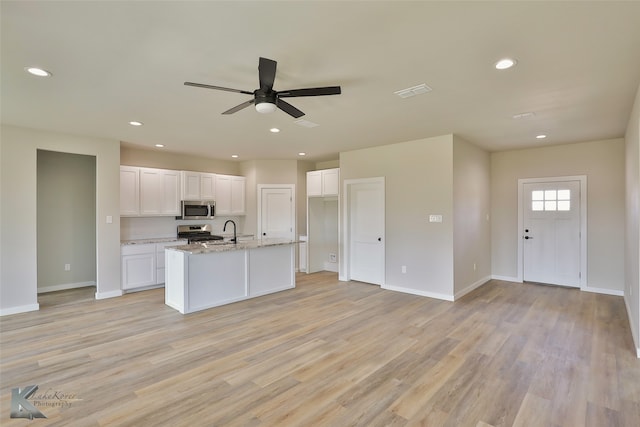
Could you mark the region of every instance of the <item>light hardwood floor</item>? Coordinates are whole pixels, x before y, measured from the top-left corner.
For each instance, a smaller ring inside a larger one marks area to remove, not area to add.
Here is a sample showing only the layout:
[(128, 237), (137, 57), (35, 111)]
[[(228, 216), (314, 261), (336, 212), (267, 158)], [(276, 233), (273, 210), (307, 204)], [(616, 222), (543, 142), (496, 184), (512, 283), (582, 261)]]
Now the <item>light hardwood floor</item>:
[[(634, 426), (640, 425), (640, 360), (636, 359), (622, 298), (547, 286), (492, 281), (454, 303), (388, 291), (367, 284), (338, 282), (335, 273), (298, 274), (296, 289), (184, 316), (164, 305), (162, 288), (95, 302), (92, 289), (40, 295), (41, 311), (1, 317), (0, 422), (2, 426), (376, 426)], [(38, 401), (47, 419), (10, 419), (11, 388), (39, 385), (39, 391), (69, 395)], [(50, 406), (56, 399), (67, 402), (67, 407)]]

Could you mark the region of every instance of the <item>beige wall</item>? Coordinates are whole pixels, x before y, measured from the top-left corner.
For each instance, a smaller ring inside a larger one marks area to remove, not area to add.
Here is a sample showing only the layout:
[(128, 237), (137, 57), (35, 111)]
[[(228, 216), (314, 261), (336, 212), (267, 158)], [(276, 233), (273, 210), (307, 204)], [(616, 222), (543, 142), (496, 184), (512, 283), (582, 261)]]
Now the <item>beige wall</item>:
[(625, 135), (626, 182), (625, 191), (626, 198), (625, 245), (625, 299), (638, 358), (640, 355), (640, 275), (639, 271), (640, 259), (640, 137), (640, 86), (636, 95), (635, 101)]
[(454, 291), (457, 296), (488, 281), (491, 277), (490, 191), (490, 157), (489, 153), (454, 135), (453, 183), (454, 225), (453, 229), (454, 247)]
[(518, 179), (529, 178), (587, 175), (587, 231), (588, 238), (587, 269), (587, 287), (622, 293), (624, 280), (624, 141), (620, 139), (610, 140), (492, 153), (491, 157), (492, 259), (492, 273), (494, 277), (517, 280), (517, 248), (521, 233), (517, 228), (518, 220)]
[[(37, 221), (36, 183), (37, 171), (36, 152), (40, 149), (96, 156), (97, 294), (99, 298), (120, 295), (119, 176), (120, 145), (118, 141), (56, 133), (3, 125), (0, 130), (1, 140), (0, 194), (2, 199), (1, 230), (0, 245), (2, 249), (0, 291), (0, 315), (37, 309), (37, 238), (35, 225)], [(112, 216), (114, 223), (106, 224), (106, 216)]]
[(120, 165), (159, 168), (164, 169), (183, 170), (234, 175), (240, 175), (240, 162), (206, 158), (199, 156), (169, 152), (160, 149), (154, 150), (133, 148), (125, 145), (121, 146)]
[[(37, 279), (39, 292), (96, 284), (96, 157), (43, 150), (37, 150)], [(64, 264), (70, 264), (70, 271), (64, 269)]]
[(246, 193), (246, 202), (245, 233), (253, 234), (257, 233), (257, 185), (262, 184), (289, 184), (296, 185), (296, 204), (303, 203), (298, 198), (298, 165), (296, 160), (255, 160), (241, 163), (240, 174), (247, 178)]
[[(385, 177), (386, 265), (385, 287), (423, 295), (446, 299), (453, 298), (453, 139), (452, 134), (438, 137), (340, 153), (341, 187), (346, 179)], [(428, 223), (429, 214), (439, 214), (443, 216), (443, 223)], [(344, 275), (344, 261), (340, 259), (341, 276)], [(403, 265), (407, 267), (406, 275), (400, 271)], [(342, 224), (344, 220), (340, 211)]]

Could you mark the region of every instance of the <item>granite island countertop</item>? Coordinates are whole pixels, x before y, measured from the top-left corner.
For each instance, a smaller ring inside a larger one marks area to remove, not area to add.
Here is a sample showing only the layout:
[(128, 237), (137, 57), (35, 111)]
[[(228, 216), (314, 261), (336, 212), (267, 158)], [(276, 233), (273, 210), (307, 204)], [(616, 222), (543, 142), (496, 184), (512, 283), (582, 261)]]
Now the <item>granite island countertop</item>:
[(272, 246), (287, 245), (298, 243), (298, 241), (289, 239), (270, 238), (268, 239), (246, 240), (235, 243), (226, 241), (216, 241), (200, 242), (166, 248), (168, 250), (178, 251), (190, 254), (202, 254), (252, 249)]
[(167, 237), (163, 238), (149, 238), (143, 239), (125, 240), (121, 240), (121, 246), (140, 244), (151, 244), (160, 243), (173, 242), (184, 241), (188, 240), (184, 238), (172, 237)]

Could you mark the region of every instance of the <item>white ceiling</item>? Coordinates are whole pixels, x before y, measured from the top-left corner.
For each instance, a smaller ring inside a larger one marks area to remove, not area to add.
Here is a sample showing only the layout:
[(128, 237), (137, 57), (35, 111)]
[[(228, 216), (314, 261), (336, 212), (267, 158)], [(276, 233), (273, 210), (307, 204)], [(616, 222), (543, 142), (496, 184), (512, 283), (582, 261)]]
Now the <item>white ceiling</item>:
[[(236, 153), (240, 159), (298, 159), (297, 152), (307, 152), (307, 160), (338, 159), (338, 152), (453, 133), (490, 151), (623, 137), (640, 77), (640, 2), (512, 2), (291, 1), (283, 2), (157, 1), (1, 1), (1, 109), (2, 123), (113, 139), (143, 147), (165, 144), (165, 150), (225, 159)], [(282, 111), (263, 116), (250, 107), (230, 116), (220, 113), (251, 98), (247, 95), (183, 86), (185, 80), (252, 91), (258, 87), (257, 63), (260, 56), (279, 61), (274, 90), (340, 85), (343, 95), (286, 99), (307, 114), (303, 118), (321, 126), (305, 129)], [(433, 92), (401, 100), (392, 92), (425, 82)], [(492, 65), (505, 55), (518, 59), (517, 67), (499, 72)], [(36, 78), (24, 72), (26, 66), (39, 66), (54, 73), (49, 79)], [(534, 112), (534, 118), (514, 119), (514, 114)], [(130, 120), (143, 121), (143, 127), (128, 126)], [(271, 127), (281, 128), (280, 134), (269, 133)], [(534, 137), (541, 133), (549, 135), (544, 141)]]

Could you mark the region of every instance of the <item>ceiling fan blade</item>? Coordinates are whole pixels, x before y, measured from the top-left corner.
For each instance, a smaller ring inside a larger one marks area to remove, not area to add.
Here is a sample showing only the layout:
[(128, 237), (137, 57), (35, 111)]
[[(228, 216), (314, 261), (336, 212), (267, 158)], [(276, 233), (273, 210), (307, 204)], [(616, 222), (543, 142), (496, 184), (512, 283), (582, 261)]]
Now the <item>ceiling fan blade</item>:
[(304, 116), (304, 113), (292, 105), (284, 101), (285, 100), (278, 99), (276, 103), (276, 106), (283, 111), (295, 118), (298, 118)]
[(253, 95), (253, 92), (229, 88), (210, 85), (198, 83), (188, 82), (184, 82), (184, 85), (203, 88), (211, 89), (220, 90), (244, 94)]
[(273, 60), (261, 57), (259, 59), (259, 77), (260, 89), (267, 92), (272, 90), (275, 79), (276, 70), (277, 62)]
[(221, 114), (225, 115), (228, 114), (232, 114), (245, 108), (253, 104), (254, 104), (255, 99), (251, 99), (251, 100), (245, 102), (226, 111)]
[(335, 95), (341, 94), (341, 86), (331, 86), (329, 87), (322, 87), (314, 88), (298, 89), (279, 91), (277, 93), (279, 97), (295, 97), (312, 96)]

